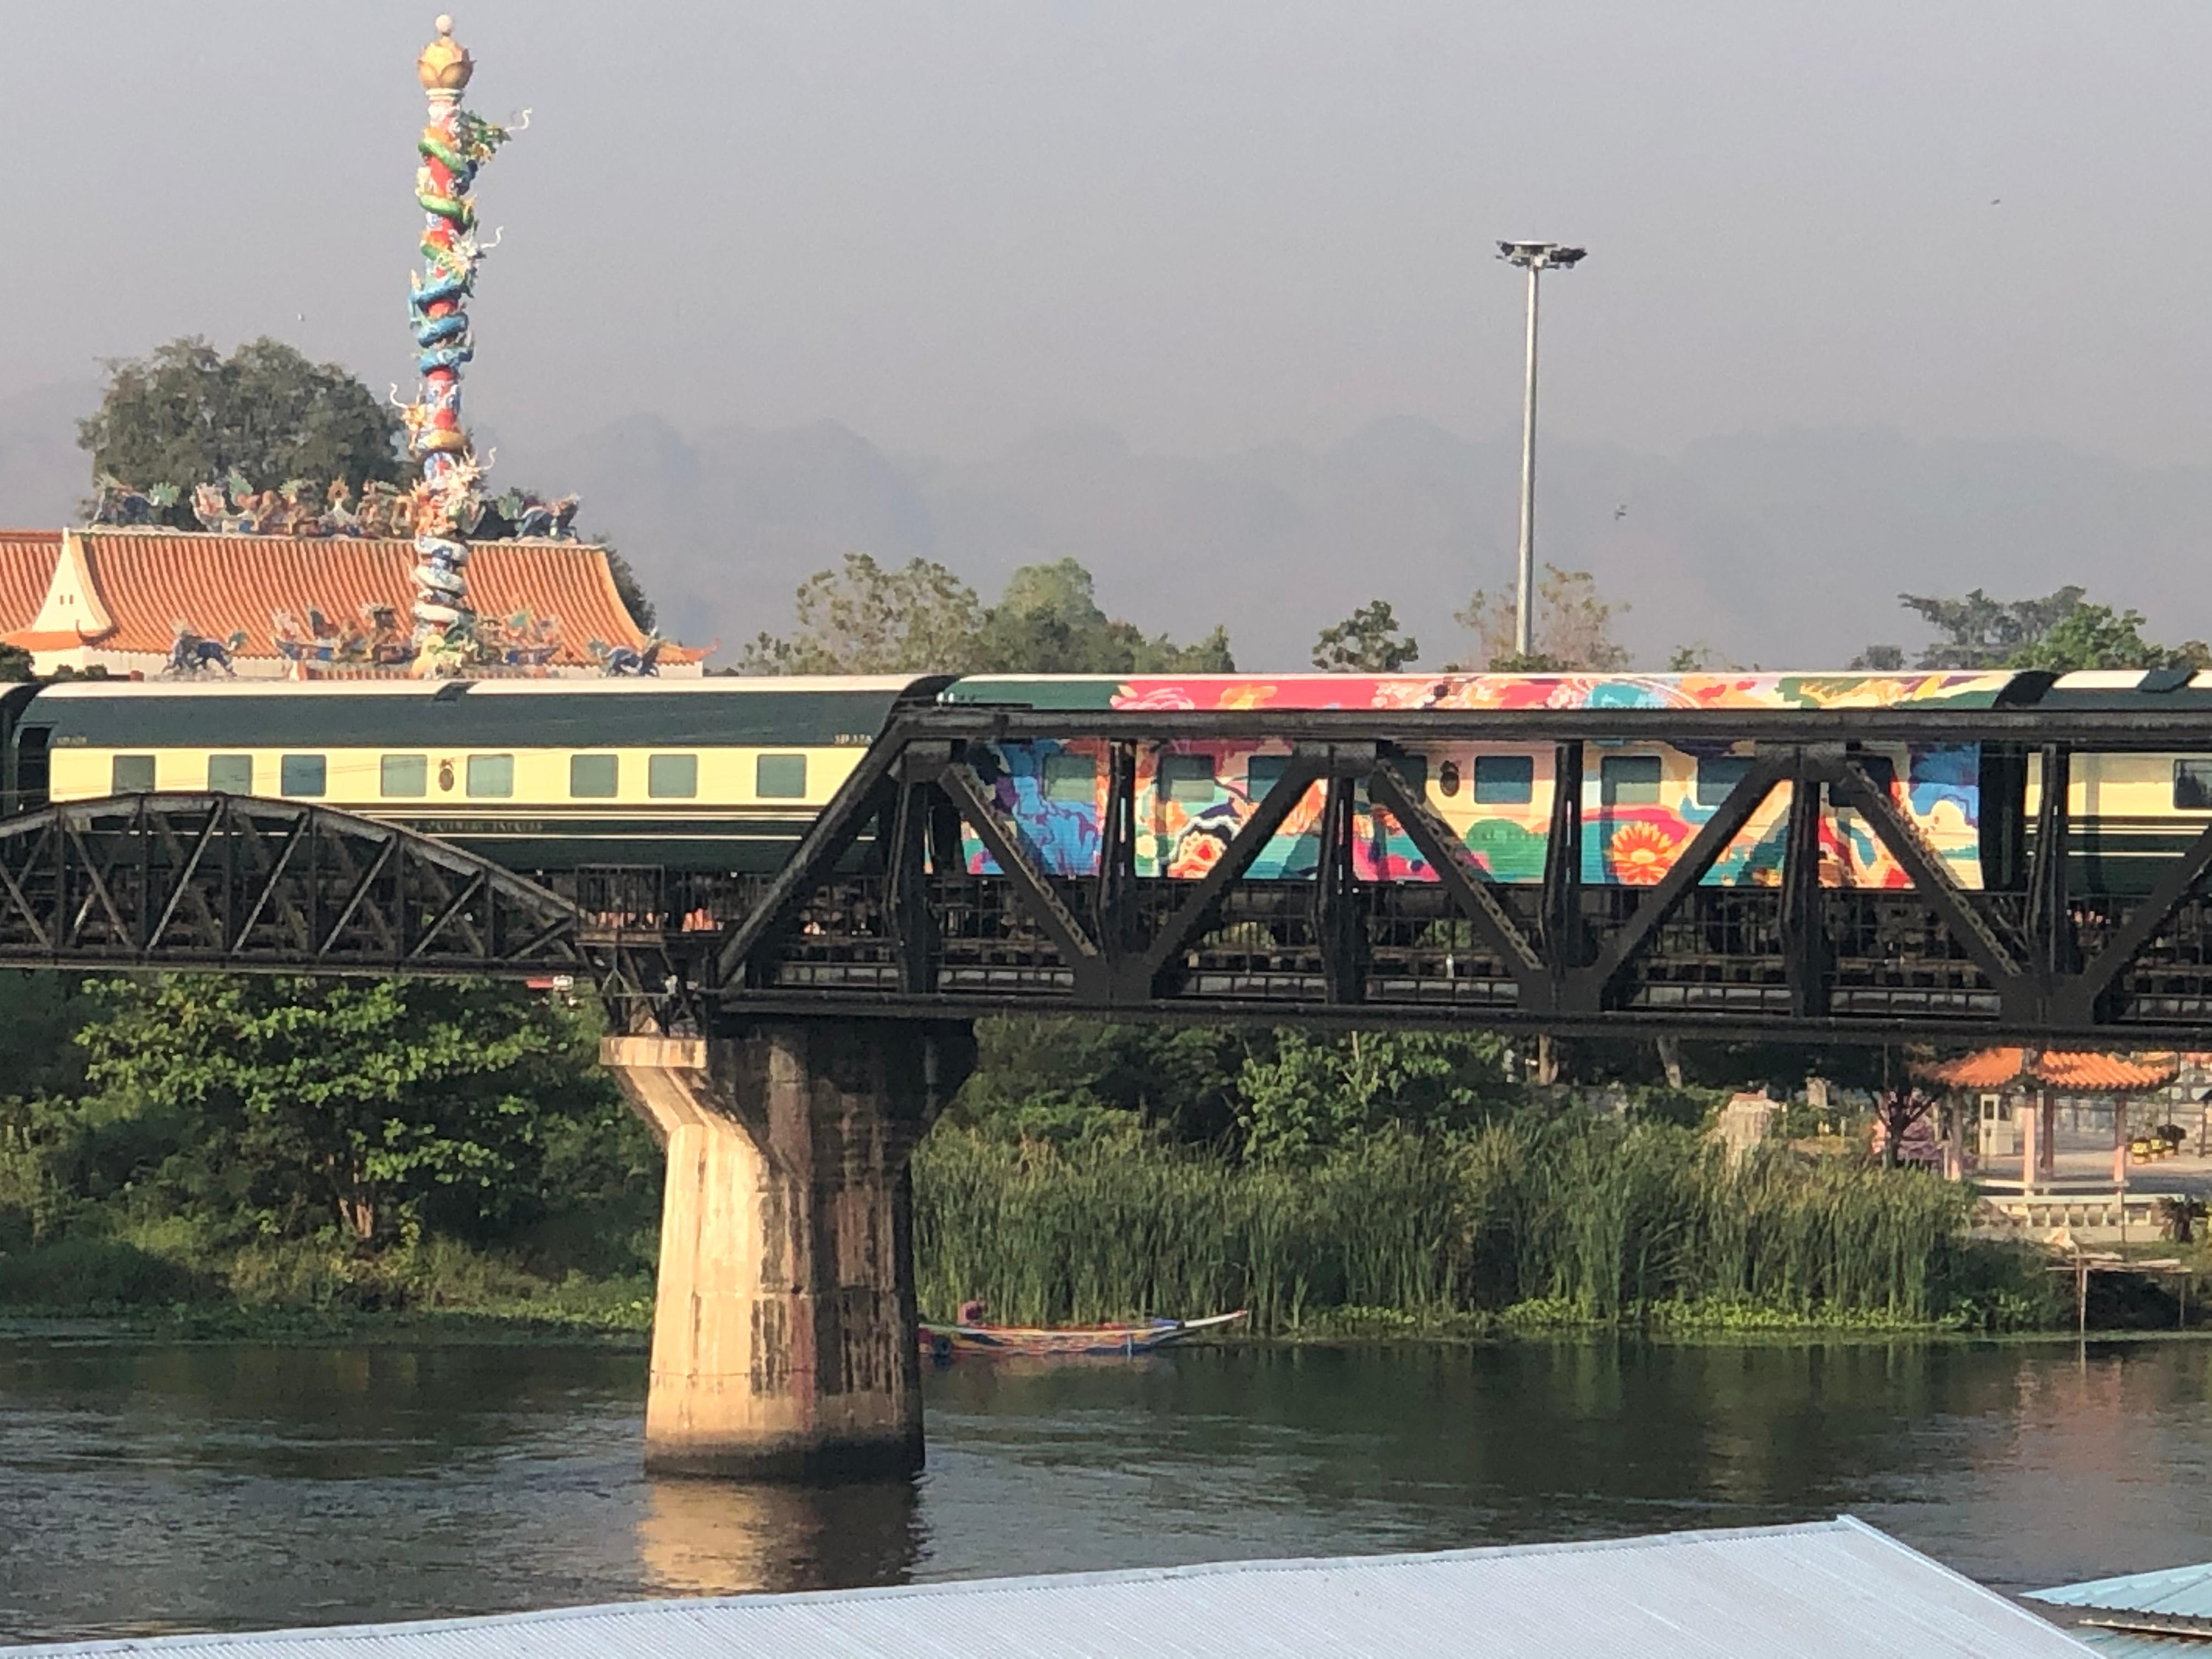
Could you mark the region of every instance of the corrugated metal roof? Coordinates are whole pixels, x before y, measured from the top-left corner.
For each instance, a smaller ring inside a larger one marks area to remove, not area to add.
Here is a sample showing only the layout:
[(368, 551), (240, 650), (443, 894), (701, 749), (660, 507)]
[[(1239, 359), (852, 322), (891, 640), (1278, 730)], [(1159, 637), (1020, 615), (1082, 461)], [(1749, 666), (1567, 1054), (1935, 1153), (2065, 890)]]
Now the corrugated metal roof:
[(2212, 1562), (2068, 1584), (2031, 1593), (2033, 1599), (2063, 1606), (2157, 1615), (2174, 1620), (2203, 1620), (2212, 1635)]
[(49, 1655), (137, 1652), (283, 1659), (750, 1659), (1024, 1654), (1062, 1659), (1089, 1656), (1279, 1659), (1289, 1655), (1482, 1655), (1486, 1659), (1554, 1659), (1564, 1654), (1638, 1659), (1770, 1659), (1775, 1655), (1859, 1659), (2078, 1659), (2090, 1650), (2036, 1615), (1847, 1516), (1827, 1523), (1689, 1533), (1631, 1540), (1323, 1560), (1297, 1560), (592, 1607), (500, 1617), (261, 1634), (105, 1641), (30, 1650)]
[(2077, 1626), (2074, 1632), (2103, 1659), (2201, 1659), (2212, 1650), (2212, 1644), (2193, 1638), (2145, 1634), (2135, 1632)]

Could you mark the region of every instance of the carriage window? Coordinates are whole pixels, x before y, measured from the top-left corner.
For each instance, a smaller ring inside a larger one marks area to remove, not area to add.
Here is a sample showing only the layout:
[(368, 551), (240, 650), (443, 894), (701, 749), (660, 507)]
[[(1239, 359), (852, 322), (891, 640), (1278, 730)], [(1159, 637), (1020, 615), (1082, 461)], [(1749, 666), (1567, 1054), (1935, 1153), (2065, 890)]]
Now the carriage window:
[(1255, 804), (1264, 799), (1281, 780), (1287, 769), (1289, 757), (1281, 755), (1253, 756), (1248, 760), (1246, 769), (1246, 785), (1248, 796)]
[(649, 755), (647, 765), (647, 796), (656, 799), (694, 799), (698, 793), (698, 757), (689, 754)]
[(1749, 771), (1753, 762), (1749, 757), (1707, 757), (1698, 759), (1694, 794), (1695, 802), (1699, 807), (1716, 808), (1721, 805)]
[(380, 757), (380, 793), (386, 798), (421, 798), (427, 795), (428, 773), (426, 756), (387, 754)]
[(1097, 773), (1096, 762), (1089, 756), (1060, 753), (1045, 756), (1042, 764), (1042, 793), (1046, 800), (1084, 804), (1095, 803)]
[(152, 793), (155, 787), (155, 757), (151, 755), (118, 755), (113, 757), (112, 765), (112, 793), (118, 795), (136, 793)]
[(1158, 789), (1164, 799), (1182, 803), (1211, 803), (1217, 794), (1215, 763), (1212, 756), (1169, 754), (1160, 757)]
[(252, 793), (253, 787), (252, 757), (249, 754), (216, 754), (210, 756), (207, 771), (207, 787), (212, 792), (244, 795)]
[(1656, 805), (1660, 801), (1662, 762), (1657, 756), (1612, 756), (1601, 760), (1601, 800), (1606, 806)]
[(619, 781), (619, 757), (611, 753), (572, 755), (569, 765), (569, 794), (575, 799), (612, 799), (617, 795)]
[(514, 760), (512, 754), (470, 755), (466, 761), (466, 793), (470, 797), (499, 799), (512, 797), (514, 792)]
[(280, 763), (280, 793), (285, 797), (320, 798), (326, 793), (327, 765), (325, 756), (319, 754), (289, 754), (282, 757)]
[(757, 757), (756, 768), (756, 795), (764, 799), (803, 799), (807, 792), (807, 772), (806, 756), (796, 754), (765, 754)]
[(1479, 756), (1474, 762), (1473, 799), (1479, 805), (1527, 805), (1533, 800), (1534, 757), (1527, 756)]
[(2192, 811), (2212, 810), (2212, 759), (2178, 759), (2173, 763), (2172, 774), (2172, 805), (2173, 809)]

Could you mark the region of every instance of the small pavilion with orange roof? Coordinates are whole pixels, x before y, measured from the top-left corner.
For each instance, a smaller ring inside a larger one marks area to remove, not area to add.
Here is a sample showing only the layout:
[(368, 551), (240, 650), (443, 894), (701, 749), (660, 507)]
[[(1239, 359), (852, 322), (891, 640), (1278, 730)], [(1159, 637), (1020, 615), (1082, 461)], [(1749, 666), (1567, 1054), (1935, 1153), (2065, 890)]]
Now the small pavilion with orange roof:
[[(2103, 1052), (1995, 1047), (1958, 1058), (1915, 1063), (1913, 1075), (1959, 1096), (1994, 1094), (2011, 1099), (2020, 1131), (2021, 1184), (2024, 1194), (2055, 1179), (2056, 1104), (2060, 1096), (2102, 1096), (2112, 1099), (2114, 1127), (2112, 1175), (2115, 1187), (2124, 1190), (2127, 1182), (2126, 1098), (2172, 1085), (2181, 1071), (2180, 1056), (2166, 1053), (2128, 1055)], [(1964, 1176), (1963, 1101), (1950, 1112), (1945, 1172), (1955, 1180)]]

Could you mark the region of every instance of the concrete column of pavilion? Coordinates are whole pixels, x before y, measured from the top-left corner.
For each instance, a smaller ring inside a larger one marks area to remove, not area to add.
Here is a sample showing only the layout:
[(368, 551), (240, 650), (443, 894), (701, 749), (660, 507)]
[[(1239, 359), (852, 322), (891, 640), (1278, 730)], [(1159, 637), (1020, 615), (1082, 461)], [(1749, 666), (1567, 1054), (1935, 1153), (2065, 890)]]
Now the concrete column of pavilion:
[(2058, 1096), (2101, 1095), (2112, 1099), (2114, 1126), (2112, 1176), (2116, 1190), (2127, 1188), (2126, 1102), (2129, 1097), (2166, 1086), (2179, 1074), (2179, 1056), (2166, 1053), (2135, 1054), (1997, 1047), (1947, 1060), (1916, 1062), (1913, 1075), (1943, 1088), (1953, 1098), (1952, 1129), (1946, 1152), (1947, 1176), (1954, 1180), (1963, 1176), (1963, 1122), (1967, 1100), (1981, 1093), (2031, 1097), (2031, 1109), (2016, 1115), (2022, 1128), (2020, 1152), (2022, 1194), (2034, 1194), (2039, 1180), (2055, 1177), (2055, 1106)]

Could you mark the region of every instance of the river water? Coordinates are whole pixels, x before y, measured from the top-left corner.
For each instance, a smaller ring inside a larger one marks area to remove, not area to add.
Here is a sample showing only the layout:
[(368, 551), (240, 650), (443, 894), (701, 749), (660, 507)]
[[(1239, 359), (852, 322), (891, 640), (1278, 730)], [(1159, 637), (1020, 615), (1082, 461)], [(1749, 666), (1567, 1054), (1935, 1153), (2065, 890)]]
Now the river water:
[(1628, 1343), (1185, 1352), (1146, 1361), (1013, 1370), (963, 1362), (927, 1379), (930, 1467), (917, 1480), (811, 1490), (648, 1480), (640, 1471), (643, 1357), (583, 1347), (178, 1346), (0, 1337), (0, 1640), (394, 1619), (665, 1595), (826, 1587), (1212, 1559), (1455, 1547), (1857, 1514), (1976, 1577), (2009, 1590), (2212, 1556), (2212, 1342), (1650, 1346)]

